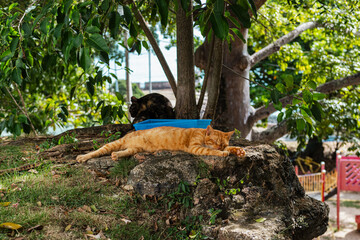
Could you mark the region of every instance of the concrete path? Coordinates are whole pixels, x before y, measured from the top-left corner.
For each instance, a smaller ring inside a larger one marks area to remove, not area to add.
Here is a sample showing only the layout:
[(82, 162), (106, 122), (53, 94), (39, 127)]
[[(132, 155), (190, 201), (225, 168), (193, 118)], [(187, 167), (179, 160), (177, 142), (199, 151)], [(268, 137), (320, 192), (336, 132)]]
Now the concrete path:
[[(330, 216), (329, 226), (327, 232), (323, 235), (316, 239), (323, 240), (360, 240), (360, 231), (357, 231), (357, 225), (355, 221), (355, 215), (360, 215), (360, 208), (350, 207), (346, 207), (340, 206), (340, 231), (337, 231), (337, 226), (336, 221), (337, 217), (336, 208), (336, 195), (325, 202), (330, 206), (330, 211), (329, 218)], [(360, 202), (360, 192), (341, 192), (340, 197), (341, 202), (348, 201), (355, 201)], [(360, 206), (359, 202), (357, 205)]]

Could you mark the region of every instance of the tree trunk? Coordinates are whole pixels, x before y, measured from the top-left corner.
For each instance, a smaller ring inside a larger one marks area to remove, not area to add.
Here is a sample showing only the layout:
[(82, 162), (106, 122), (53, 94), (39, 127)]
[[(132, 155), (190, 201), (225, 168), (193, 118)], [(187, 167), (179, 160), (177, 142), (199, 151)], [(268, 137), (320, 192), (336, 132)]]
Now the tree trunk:
[(177, 81), (176, 108), (175, 106), (176, 113), (176, 118), (191, 119), (200, 117), (196, 107), (195, 88), (194, 56), (193, 33), (193, 18), (192, 14), (186, 14), (191, 13), (192, 9), (192, 4), (190, 0), (189, 8), (186, 13), (182, 7), (181, 0), (178, 0), (178, 8), (176, 14), (177, 50)]
[[(248, 123), (248, 117), (252, 114), (253, 110), (250, 104), (250, 99), (249, 80), (248, 82), (250, 67), (249, 55), (247, 51), (247, 44), (242, 42), (240, 39), (236, 39), (236, 41), (232, 43), (232, 48), (231, 52), (226, 44), (225, 48), (224, 59), (223, 63), (226, 67), (223, 68), (220, 89), (220, 95), (217, 106), (216, 115), (217, 116), (214, 120), (215, 126), (224, 127), (224, 126), (238, 129), (241, 133), (241, 137), (247, 137), (251, 131), (252, 125)], [(248, 30), (244, 28), (240, 30), (246, 40), (248, 36)], [(238, 74), (236, 74), (229, 69), (235, 70)]]
[(214, 35), (214, 49), (217, 49), (216, 50), (213, 55), (213, 59), (209, 59), (212, 63), (212, 65), (210, 69), (209, 70), (211, 73), (209, 80), (210, 80), (208, 84), (208, 100), (204, 116), (202, 117), (205, 119), (213, 119), (215, 114), (217, 104), (219, 96), (219, 93), (221, 78), (223, 59), (223, 57), (224, 41), (220, 39)]

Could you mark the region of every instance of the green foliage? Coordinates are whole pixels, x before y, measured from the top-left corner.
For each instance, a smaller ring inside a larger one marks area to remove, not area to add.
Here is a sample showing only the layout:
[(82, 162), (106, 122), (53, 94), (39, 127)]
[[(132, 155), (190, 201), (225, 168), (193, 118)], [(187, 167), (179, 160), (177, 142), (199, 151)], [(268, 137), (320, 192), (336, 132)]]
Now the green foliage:
[(193, 239), (198, 240), (203, 239), (207, 239), (209, 238), (202, 233), (202, 228), (201, 224), (200, 224), (203, 218), (202, 216), (195, 216), (191, 217), (187, 216), (184, 221), (183, 219), (179, 225), (180, 226), (175, 226), (168, 229), (167, 230), (167, 238), (172, 239)]
[(130, 172), (138, 163), (137, 161), (132, 158), (122, 158), (122, 159), (118, 161), (116, 165), (111, 170), (110, 175), (113, 177), (121, 177), (123, 178), (128, 176)]
[[(118, 84), (119, 92), (122, 97), (123, 95), (125, 99), (126, 97), (127, 89), (126, 85), (126, 81), (124, 80), (118, 80)], [(136, 83), (132, 83), (132, 88), (133, 96), (136, 96), (134, 97), (139, 98), (145, 95)], [(111, 91), (115, 92), (115, 83), (113, 83), (110, 89)]]
[(189, 183), (181, 181), (178, 186), (178, 189), (174, 192), (170, 194), (167, 196), (169, 200), (168, 201), (168, 209), (170, 210), (175, 203), (176, 203), (180, 204), (186, 208), (190, 208), (193, 206), (193, 202), (190, 194), (191, 192)]
[[(112, 38), (118, 38), (120, 24), (126, 21), (115, 14), (118, 4), (107, 0), (92, 2), (77, 2), (69, 0), (67, 1), (50, 1), (34, 2), (25, 9), (18, 8), (16, 3), (0, 8), (1, 37), (0, 42), (0, 67), (1, 71), (0, 78), (0, 106), (2, 110), (0, 117), (0, 132), (6, 130), (17, 136), (23, 132), (28, 133), (32, 130), (29, 125), (33, 124), (36, 130), (43, 132), (50, 128), (70, 124), (74, 126), (85, 125), (89, 126), (112, 121), (127, 121), (122, 106), (124, 102), (115, 98), (104, 91), (103, 83), (111, 79), (103, 74), (103, 70), (95, 65), (99, 58), (101, 62), (108, 63), (110, 50), (109, 46), (111, 41), (106, 32), (112, 32)], [(23, 109), (29, 112), (29, 117), (24, 117)], [(119, 24), (109, 24), (114, 18)], [(101, 114), (96, 110), (101, 109)], [(97, 9), (99, 3), (101, 7)]]
[(221, 209), (217, 209), (215, 210), (212, 208), (208, 210), (210, 217), (209, 222), (211, 225), (215, 224), (215, 220), (216, 220), (218, 214), (221, 213), (222, 210)]
[[(263, 48), (294, 29), (302, 23), (317, 21), (325, 26), (308, 30), (288, 44), (282, 47), (279, 51), (262, 61), (251, 70), (250, 78), (255, 81), (251, 83), (251, 98), (256, 108), (273, 102), (275, 109), (280, 111), (277, 118), (278, 122), (287, 121), (291, 136), (298, 139), (300, 148), (304, 146), (309, 138), (315, 135), (325, 139), (331, 135), (343, 136), (342, 140), (348, 140), (355, 143), (359, 138), (355, 132), (359, 117), (356, 104), (351, 107), (343, 109), (341, 113), (329, 110), (340, 105), (347, 105), (342, 96), (342, 91), (349, 92), (356, 100), (358, 93), (358, 87), (349, 87), (329, 95), (316, 92), (316, 88), (321, 84), (357, 73), (360, 68), (359, 62), (360, 58), (360, 42), (351, 29), (358, 29), (360, 25), (359, 19), (360, 13), (354, 1), (346, 2), (339, 2), (331, 1), (327, 4), (313, 1), (298, 4), (294, 1), (288, 1), (292, 4), (285, 4), (275, 1), (267, 1), (259, 11), (261, 15), (249, 30), (248, 46), (250, 55)], [(284, 106), (278, 100), (290, 95), (295, 95), (292, 103)], [(352, 116), (352, 124), (348, 125), (341, 120), (345, 116)], [(336, 131), (330, 130), (335, 125), (340, 126)]]

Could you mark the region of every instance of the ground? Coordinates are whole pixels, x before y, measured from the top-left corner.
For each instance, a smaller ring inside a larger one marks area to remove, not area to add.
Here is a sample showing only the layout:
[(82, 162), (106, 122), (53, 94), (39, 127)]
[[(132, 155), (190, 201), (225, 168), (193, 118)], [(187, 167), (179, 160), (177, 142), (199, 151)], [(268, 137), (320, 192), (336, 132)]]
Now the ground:
[[(44, 145), (40, 145), (33, 139), (15, 142), (0, 140), (0, 239), (137, 239), (180, 239), (191, 235), (200, 240), (200, 228), (196, 220), (192, 219), (181, 222), (175, 212), (182, 207), (176, 197), (165, 197), (161, 199), (141, 196), (122, 188), (128, 173), (135, 163), (125, 160), (115, 166), (111, 172), (102, 173), (89, 169), (79, 164), (52, 161), (48, 158), (42, 159), (36, 153), (53, 143), (49, 141)], [(35, 167), (27, 166), (31, 169), (16, 169), (15, 167), (23, 166), (31, 162)]]
[(336, 195), (325, 202), (330, 206), (330, 215), (329, 213), (330, 220), (328, 230), (324, 235), (319, 238), (322, 240), (360, 240), (360, 232), (356, 231), (357, 225), (355, 222), (355, 215), (360, 215), (360, 192), (341, 192), (340, 198), (341, 202), (340, 209), (340, 231), (337, 231), (337, 226), (336, 221), (337, 217), (336, 208)]

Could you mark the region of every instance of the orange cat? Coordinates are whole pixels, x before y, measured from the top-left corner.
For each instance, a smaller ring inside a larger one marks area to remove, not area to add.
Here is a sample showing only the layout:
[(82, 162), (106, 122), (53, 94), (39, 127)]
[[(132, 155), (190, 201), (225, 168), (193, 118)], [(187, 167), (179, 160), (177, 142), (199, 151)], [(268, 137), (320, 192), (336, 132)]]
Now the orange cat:
[(79, 162), (85, 162), (89, 159), (109, 154), (111, 153), (111, 157), (114, 161), (121, 157), (129, 156), (141, 152), (154, 152), (160, 150), (178, 150), (187, 152), (196, 155), (204, 155), (227, 156), (231, 153), (241, 156), (245, 156), (245, 151), (239, 147), (230, 147), (228, 146), (230, 138), (234, 131), (230, 132), (223, 132), (213, 129), (210, 125), (206, 129), (192, 128), (160, 127), (150, 129), (131, 132), (120, 139), (107, 144), (95, 151), (82, 155), (77, 156), (76, 160)]

